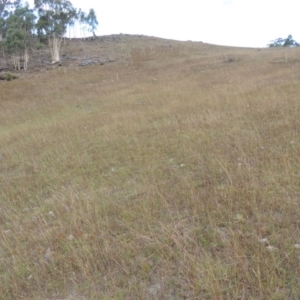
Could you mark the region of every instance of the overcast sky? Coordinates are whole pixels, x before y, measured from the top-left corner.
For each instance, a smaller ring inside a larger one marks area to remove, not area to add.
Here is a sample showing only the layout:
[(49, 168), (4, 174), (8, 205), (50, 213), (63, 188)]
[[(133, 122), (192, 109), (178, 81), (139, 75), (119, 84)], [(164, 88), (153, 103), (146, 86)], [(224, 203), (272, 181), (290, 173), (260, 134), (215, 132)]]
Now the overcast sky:
[(123, 33), (134, 34), (140, 34), (179, 40), (192, 40), (221, 45), (251, 47), (264, 47), (272, 40), (279, 37), (285, 38), (291, 33), (294, 39), (300, 42), (300, 16), (299, 12), (300, 0), (148, 0), (72, 0), (73, 5), (88, 12), (89, 8), (95, 8), (99, 24), (97, 35), (103, 35)]

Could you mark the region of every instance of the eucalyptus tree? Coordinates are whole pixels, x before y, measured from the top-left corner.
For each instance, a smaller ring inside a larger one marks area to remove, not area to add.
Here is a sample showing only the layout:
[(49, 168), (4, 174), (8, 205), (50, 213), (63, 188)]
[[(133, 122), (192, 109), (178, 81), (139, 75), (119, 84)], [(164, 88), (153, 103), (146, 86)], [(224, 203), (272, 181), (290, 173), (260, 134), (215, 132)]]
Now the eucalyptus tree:
[(293, 39), (292, 35), (288, 35), (288, 36), (284, 41), (283, 47), (294, 47), (299, 46), (299, 42), (298, 44), (297, 41)]
[(56, 62), (60, 61), (60, 48), (62, 39), (65, 34), (67, 30), (68, 25), (72, 24), (77, 18), (77, 10), (73, 6), (71, 2), (67, 0), (34, 0), (35, 7), (38, 12), (38, 20), (36, 26), (38, 35), (46, 35), (49, 40), (49, 44), (51, 51), (52, 61)]
[(20, 5), (19, 4), (21, 0), (0, 0), (0, 42), (2, 41), (6, 27), (6, 19), (8, 16), (10, 11), (18, 5)]
[(88, 14), (87, 15), (85, 19), (85, 21), (88, 27), (88, 31), (93, 32), (95, 36), (94, 30), (95, 31), (96, 30), (98, 26), (98, 22), (95, 11), (94, 9), (90, 9)]
[(78, 19), (82, 29), (84, 30), (82, 31), (88, 30), (86, 31), (92, 32), (95, 37), (95, 30), (97, 29), (98, 25), (98, 23), (95, 11), (94, 9), (90, 9), (88, 14), (80, 10), (79, 9), (78, 15)]
[(39, 18), (36, 26), (38, 35), (41, 36), (46, 35), (49, 40), (50, 50), (51, 48), (52, 61), (56, 62), (60, 61), (60, 48), (63, 37), (66, 33), (68, 26), (74, 25), (75, 21), (79, 21), (82, 24), (86, 24), (88, 31), (94, 31), (97, 27), (98, 23), (94, 9), (90, 9), (89, 13), (87, 15), (79, 9), (74, 8), (72, 4), (69, 0), (34, 0), (35, 8), (37, 9)]
[(297, 41), (293, 39), (292, 35), (287, 35), (289, 36), (285, 39), (281, 38), (277, 38), (277, 39), (271, 41), (271, 43), (266, 46), (271, 47), (296, 47), (300, 45)]
[(11, 53), (14, 63), (15, 69), (20, 70), (21, 66), (19, 65), (22, 59), (24, 63), (24, 69), (27, 69), (27, 64), (29, 57), (29, 50), (31, 42), (31, 36), (35, 27), (35, 21), (36, 17), (32, 9), (30, 9), (27, 3), (23, 6), (19, 4), (14, 11), (10, 13), (6, 21), (7, 27), (6, 38), (4, 44), (5, 49), (10, 55)]

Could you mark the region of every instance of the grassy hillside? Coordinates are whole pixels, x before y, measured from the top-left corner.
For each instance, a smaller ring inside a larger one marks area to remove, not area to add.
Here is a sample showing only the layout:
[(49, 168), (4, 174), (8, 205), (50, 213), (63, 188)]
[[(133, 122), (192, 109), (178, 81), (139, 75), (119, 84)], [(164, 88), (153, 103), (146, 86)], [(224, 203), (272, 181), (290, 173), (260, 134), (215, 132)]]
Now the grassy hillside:
[[(215, 299), (299, 299), (300, 217), (300, 49), (250, 49), (221, 47), (200, 43), (169, 41), (144, 37), (139, 40), (122, 40), (109, 45), (115, 63), (83, 67), (62, 66), (56, 69), (30, 74), (12, 82), (0, 81), (0, 299)], [(100, 52), (101, 47), (89, 45), (89, 51)]]

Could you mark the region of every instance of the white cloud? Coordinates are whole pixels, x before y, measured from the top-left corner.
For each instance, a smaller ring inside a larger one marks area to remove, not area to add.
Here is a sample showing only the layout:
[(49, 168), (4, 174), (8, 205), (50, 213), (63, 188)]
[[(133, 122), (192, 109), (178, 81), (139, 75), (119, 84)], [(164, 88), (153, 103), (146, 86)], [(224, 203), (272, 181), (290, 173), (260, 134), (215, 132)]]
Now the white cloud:
[(221, 4), (222, 2), (222, 5), (229, 5), (233, 4), (234, 1), (232, 0), (222, 0)]

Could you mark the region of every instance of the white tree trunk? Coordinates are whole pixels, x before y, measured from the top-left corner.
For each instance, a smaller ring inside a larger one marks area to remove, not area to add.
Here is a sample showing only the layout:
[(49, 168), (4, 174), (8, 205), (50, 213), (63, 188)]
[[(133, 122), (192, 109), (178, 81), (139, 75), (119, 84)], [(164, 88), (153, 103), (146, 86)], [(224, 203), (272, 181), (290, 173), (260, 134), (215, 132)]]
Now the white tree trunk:
[(24, 63), (23, 67), (24, 65), (24, 70), (28, 70), (27, 69), (29, 58), (28, 51), (29, 50), (25, 49), (24, 56)]
[(60, 47), (62, 39), (62, 38), (56, 36), (55, 33), (50, 37), (50, 38), (49, 42), (51, 51), (52, 61), (53, 62), (59, 62), (60, 60)]
[(21, 59), (19, 55), (12, 55), (12, 57), (14, 65), (15, 70), (19, 70), (18, 71), (22, 68), (21, 67), (20, 63)]

